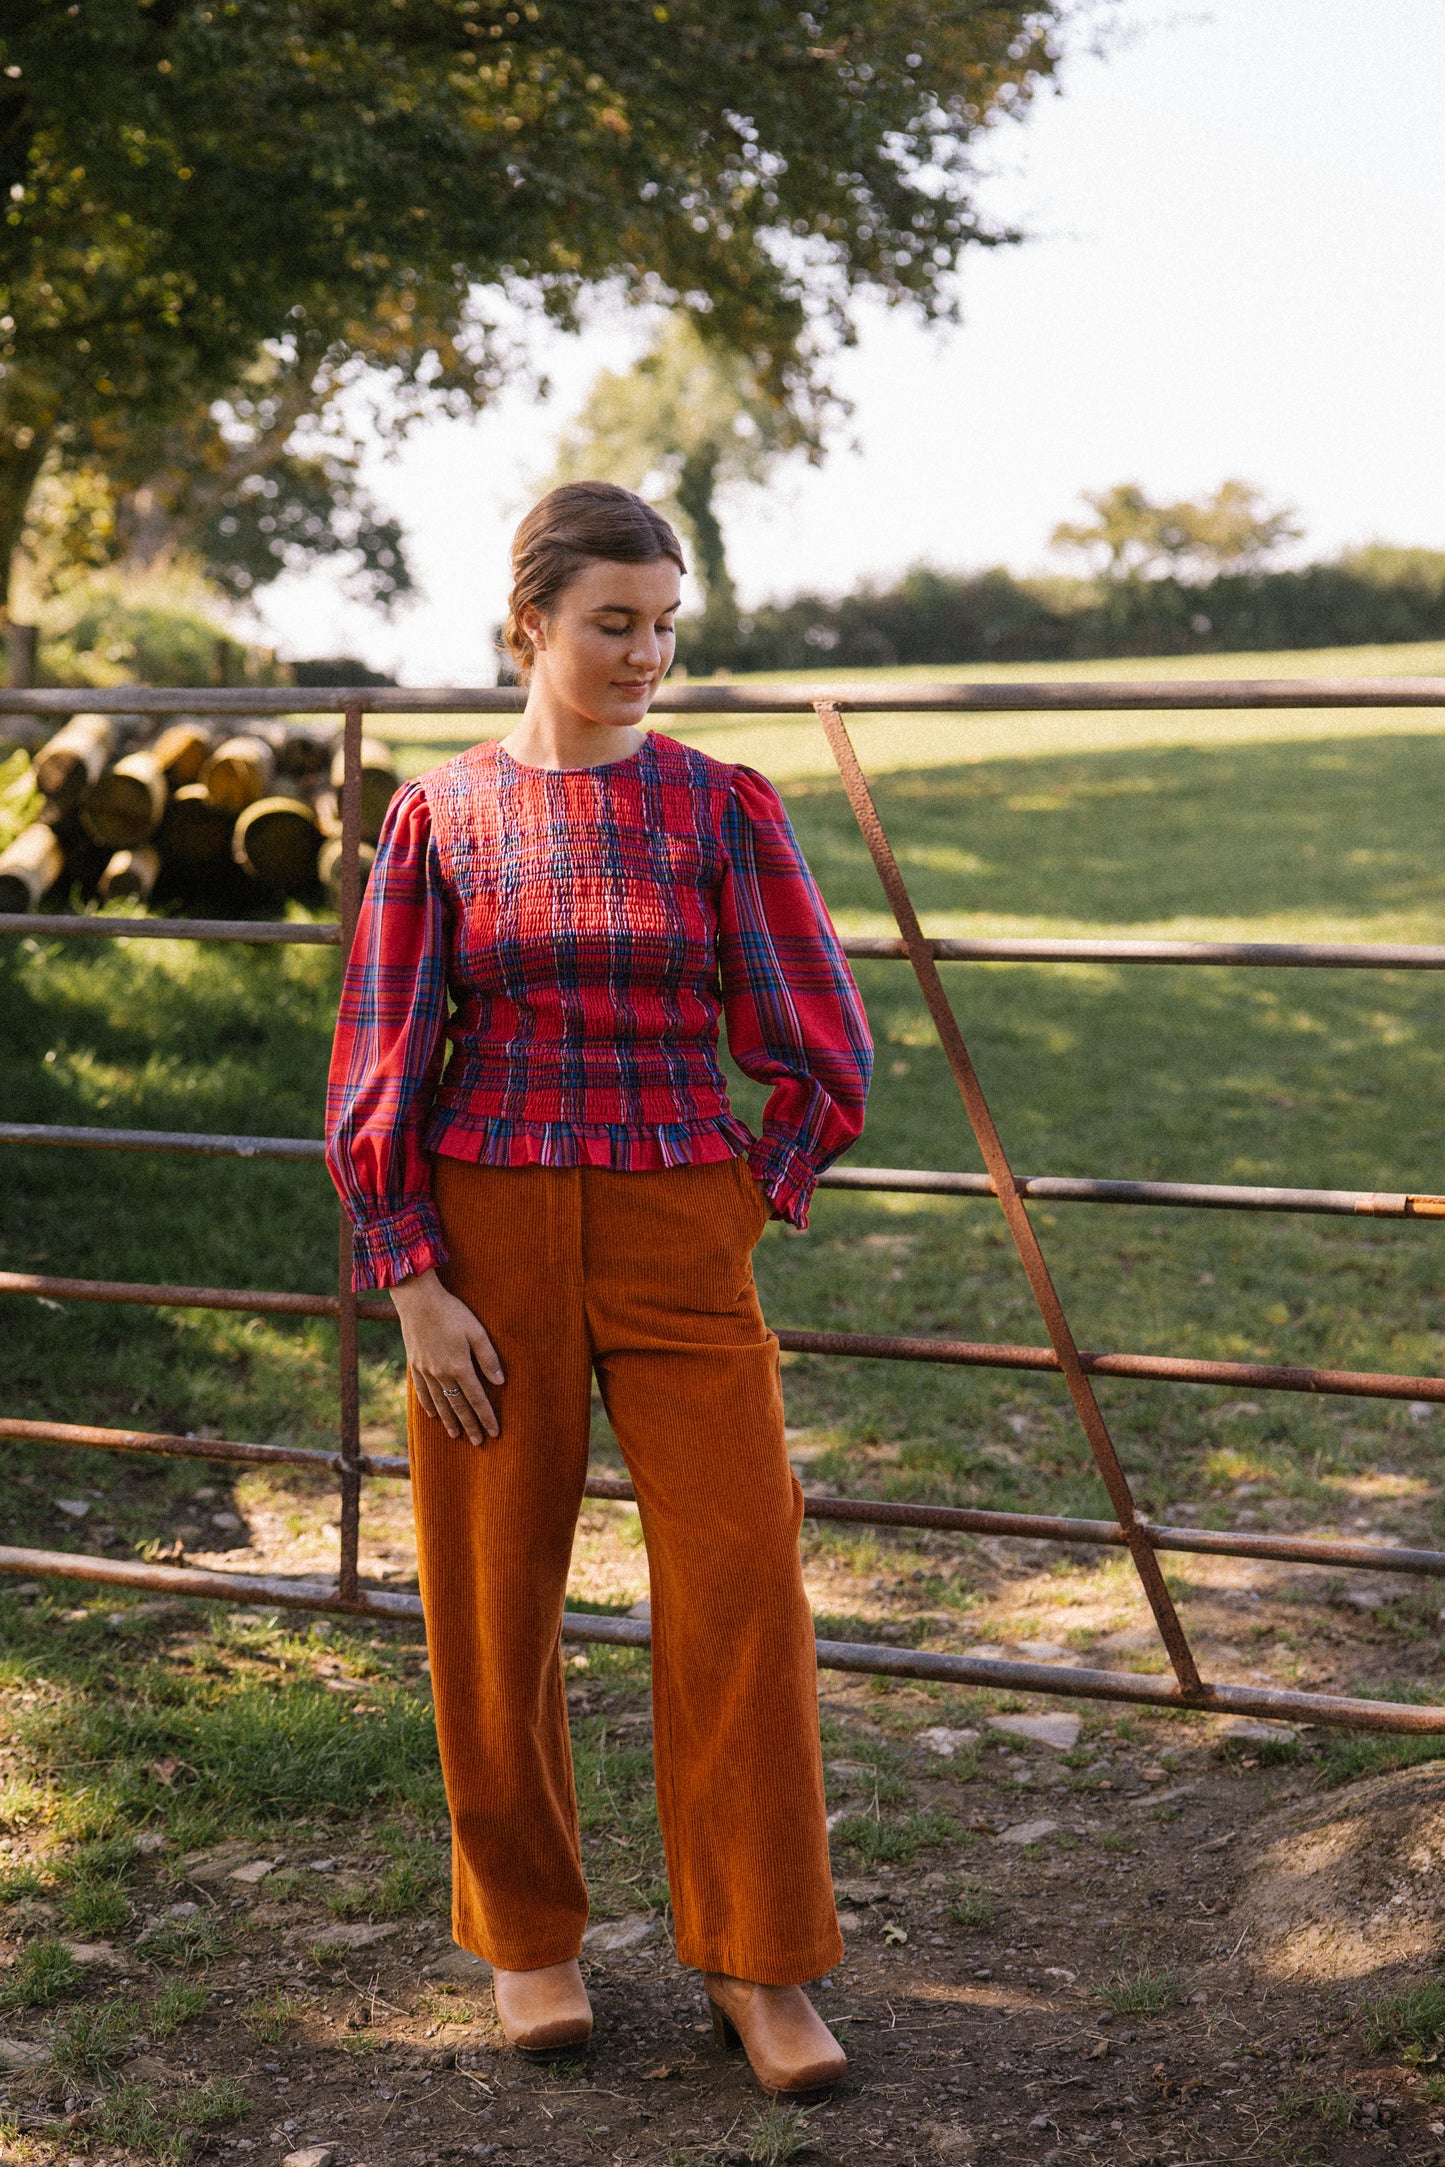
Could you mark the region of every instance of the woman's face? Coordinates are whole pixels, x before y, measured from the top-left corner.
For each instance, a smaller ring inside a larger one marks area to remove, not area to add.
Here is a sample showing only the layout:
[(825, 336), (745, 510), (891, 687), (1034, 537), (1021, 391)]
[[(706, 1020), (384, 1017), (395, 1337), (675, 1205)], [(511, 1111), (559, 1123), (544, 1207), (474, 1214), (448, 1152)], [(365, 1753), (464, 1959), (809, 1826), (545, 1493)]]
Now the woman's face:
[(671, 663), (675, 645), (673, 622), (680, 600), (680, 574), (671, 559), (631, 565), (601, 560), (588, 561), (544, 616), (532, 608), (521, 611), (521, 623), (535, 647), (534, 681), (587, 721), (624, 728), (639, 724)]

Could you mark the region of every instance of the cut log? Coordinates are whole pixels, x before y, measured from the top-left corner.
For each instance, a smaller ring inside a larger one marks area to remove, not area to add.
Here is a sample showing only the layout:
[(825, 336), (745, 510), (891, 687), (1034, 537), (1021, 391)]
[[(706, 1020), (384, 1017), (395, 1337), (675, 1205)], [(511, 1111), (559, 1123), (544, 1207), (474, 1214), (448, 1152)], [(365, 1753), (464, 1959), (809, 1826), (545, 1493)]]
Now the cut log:
[(108, 861), (98, 881), (98, 893), (103, 901), (130, 899), (142, 902), (149, 900), (158, 880), (161, 868), (160, 853), (154, 845), (148, 844), (117, 850)]
[(43, 794), (65, 809), (75, 805), (89, 785), (97, 781), (114, 754), (117, 734), (113, 719), (101, 714), (79, 713), (43, 745), (34, 757), (33, 768), (36, 784)]
[(237, 863), (263, 886), (285, 896), (299, 896), (315, 887), (321, 837), (313, 809), (294, 797), (269, 796), (247, 807), (234, 825), (233, 854)]
[[(361, 743), (361, 833), (363, 840), (374, 844), (379, 838), (388, 807), (400, 784), (391, 749), (379, 740), (363, 736)], [(344, 750), (339, 745), (332, 760), (330, 779), (333, 790), (340, 794), (344, 776)]]
[(27, 826), (0, 856), (0, 913), (17, 913), (37, 910), (42, 900), (63, 876), (65, 869), (64, 852), (52, 826), (40, 820)]
[(135, 849), (157, 831), (165, 811), (168, 793), (166, 777), (153, 749), (128, 753), (91, 784), (80, 800), (79, 815), (82, 826), (95, 843), (111, 851)]
[(312, 800), (322, 835), (326, 838), (341, 837), (342, 827), (339, 798), (336, 792), (328, 786), (317, 790)]
[(189, 720), (179, 720), (162, 731), (150, 749), (172, 790), (197, 782), (215, 744), (214, 733), (204, 724)]
[[(343, 846), (339, 837), (329, 837), (321, 846), (317, 869), (318, 878), (332, 903), (339, 911), (341, 903), (341, 871), (343, 859)], [(376, 855), (375, 846), (364, 842), (359, 847), (359, 858), (364, 888)]]
[(270, 746), (257, 736), (243, 735), (226, 740), (211, 755), (202, 772), (202, 780), (216, 806), (234, 819), (250, 805), (265, 797), (271, 787), (275, 771), (275, 756)]
[(232, 816), (214, 803), (205, 784), (195, 783), (173, 792), (156, 839), (164, 862), (173, 866), (182, 879), (189, 874), (224, 863), (228, 854), (233, 824)]
[(324, 734), (318, 730), (290, 729), (284, 733), (277, 755), (277, 773), (295, 780), (306, 782), (326, 775), (329, 766), (335, 734), (334, 729)]

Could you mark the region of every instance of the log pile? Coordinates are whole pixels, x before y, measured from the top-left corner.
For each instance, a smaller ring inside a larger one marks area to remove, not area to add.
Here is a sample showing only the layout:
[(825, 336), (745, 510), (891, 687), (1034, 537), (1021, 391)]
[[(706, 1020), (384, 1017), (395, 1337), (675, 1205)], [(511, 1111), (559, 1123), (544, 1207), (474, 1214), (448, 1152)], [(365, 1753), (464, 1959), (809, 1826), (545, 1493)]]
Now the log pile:
[[(7, 787), (7, 796), (41, 795), (44, 807), (0, 855), (0, 913), (30, 912), (88, 902), (181, 903), (221, 912), (273, 911), (287, 899), (338, 902), (340, 885), (342, 756), (339, 730), (255, 722), (236, 734), (206, 716), (184, 717), (163, 726), (150, 717), (78, 713), (32, 752), (28, 768)], [(363, 878), (398, 780), (389, 747), (364, 738), (361, 818)]]

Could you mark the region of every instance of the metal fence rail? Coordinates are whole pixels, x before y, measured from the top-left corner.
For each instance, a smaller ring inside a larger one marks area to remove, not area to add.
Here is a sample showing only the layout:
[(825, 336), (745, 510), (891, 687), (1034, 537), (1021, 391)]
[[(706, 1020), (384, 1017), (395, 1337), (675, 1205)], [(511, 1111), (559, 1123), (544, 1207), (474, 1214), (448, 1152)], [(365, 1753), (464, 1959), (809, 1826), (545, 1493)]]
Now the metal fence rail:
[[(1339, 1191), (1267, 1186), (1201, 1184), (1022, 1175), (1015, 1177), (1021, 1194), (1038, 1199), (1068, 1202), (1398, 1218), (1445, 1217), (1445, 1197), (1407, 1192)], [(114, 1129), (37, 1123), (0, 1123), (0, 1143), (282, 1160), (324, 1161), (325, 1147), (320, 1140), (186, 1132)], [(993, 1178), (986, 1174), (920, 1169), (837, 1166), (820, 1176), (819, 1187), (881, 1192), (997, 1196)]]
[[(1027, 1201), (1419, 1219), (1445, 1218), (1445, 1196), (1015, 1174), (1006, 1158), (937, 965), (1101, 961), (1146, 966), (1445, 970), (1445, 945), (926, 938), (842, 719), (844, 713), (944, 713), (1445, 707), (1445, 679), (853, 686), (823, 696), (794, 686), (693, 685), (663, 688), (655, 714), (818, 716), (898, 924), (899, 936), (847, 938), (848, 955), (911, 963), (955, 1077), (986, 1173), (836, 1166), (823, 1179), (830, 1188), (992, 1197), (1000, 1203), (1039, 1306), (1050, 1345), (1020, 1346), (886, 1335), (780, 1330), (782, 1347), (812, 1355), (1008, 1368), (1062, 1374), (1117, 1515), (1111, 1522), (809, 1495), (809, 1518), (1129, 1549), (1152, 1607), (1174, 1678), (819, 1641), (820, 1665), (853, 1671), (1406, 1732), (1445, 1732), (1445, 1710), (1202, 1680), (1157, 1559), (1170, 1551), (1445, 1577), (1445, 1553), (1377, 1544), (1160, 1526), (1139, 1515), (1091, 1383), (1096, 1376), (1445, 1403), (1445, 1378), (1079, 1350), (1025, 1207)], [(340, 1481), (340, 1569), (334, 1581), (304, 1581), (0, 1546), (0, 1571), (360, 1615), (419, 1617), (419, 1599), (408, 1592), (362, 1587), (358, 1571), (361, 1480), (407, 1475), (406, 1459), (360, 1450), (357, 1334), (362, 1320), (395, 1320), (389, 1301), (352, 1292), (350, 1230), (341, 1216), (336, 1294), (223, 1289), (0, 1272), (0, 1294), (336, 1318), (339, 1342), (339, 1451), (333, 1452), (11, 1418), (0, 1419), (0, 1439), (243, 1464), (282, 1464), (324, 1471)], [(362, 715), (511, 714), (523, 705), (518, 690), (208, 691), (124, 687), (109, 691), (0, 693), (0, 712), (64, 716), (74, 712), (342, 715), (343, 890), (340, 924), (54, 915), (0, 915), (0, 932), (35, 938), (191, 939), (336, 946), (349, 953), (358, 913)], [(0, 1143), (316, 1161), (324, 1147), (311, 1140), (3, 1122)], [(568, 1638), (645, 1646), (645, 1622), (568, 1614)], [(588, 1495), (630, 1500), (630, 1483), (594, 1476)]]

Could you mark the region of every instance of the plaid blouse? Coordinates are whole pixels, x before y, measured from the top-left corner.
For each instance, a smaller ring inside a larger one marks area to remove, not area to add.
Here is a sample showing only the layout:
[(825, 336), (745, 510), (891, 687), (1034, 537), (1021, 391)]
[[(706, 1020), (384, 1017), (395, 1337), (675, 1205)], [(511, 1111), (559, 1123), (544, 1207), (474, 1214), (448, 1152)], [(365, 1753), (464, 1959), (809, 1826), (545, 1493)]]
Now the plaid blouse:
[[(765, 778), (655, 734), (630, 758), (596, 768), (554, 771), (522, 765), (489, 741), (407, 785), (394, 799), (376, 854), (344, 983), (327, 1094), (328, 1165), (354, 1225), (357, 1287), (386, 1287), (448, 1258), (430, 1186), (429, 1154), (494, 1165), (598, 1165), (633, 1170), (745, 1157), (776, 1213), (802, 1228), (818, 1174), (860, 1134), (873, 1055), (865, 1015), (849, 969), (779, 798)], [(720, 1014), (738, 1067), (773, 1087), (757, 1139), (732, 1113), (716, 1056)]]

